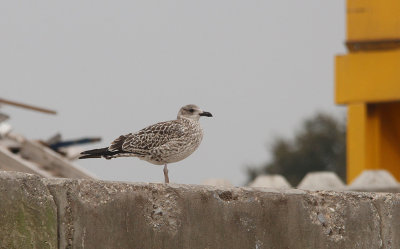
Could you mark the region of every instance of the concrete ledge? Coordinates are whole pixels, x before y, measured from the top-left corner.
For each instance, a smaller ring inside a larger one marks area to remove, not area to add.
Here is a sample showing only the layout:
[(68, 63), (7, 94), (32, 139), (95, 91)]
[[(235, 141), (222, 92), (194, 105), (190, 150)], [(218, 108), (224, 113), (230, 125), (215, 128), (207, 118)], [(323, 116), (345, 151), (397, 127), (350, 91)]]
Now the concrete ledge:
[[(36, 183), (43, 190), (32, 193), (32, 200), (25, 202), (26, 210), (40, 200), (48, 200), (51, 207), (53, 199), (58, 213), (50, 213), (43, 223), (51, 227), (57, 217), (59, 248), (139, 248), (143, 249), (214, 248), (347, 248), (400, 248), (400, 195), (388, 193), (372, 193), (288, 190), (217, 187), (192, 185), (129, 183), (88, 180), (54, 179), (42, 179), (26, 174), (19, 174), (19, 177)], [(9, 173), (0, 173), (1, 184), (14, 184), (16, 193), (23, 194), (25, 190), (20, 187), (23, 180), (19, 180)], [(6, 199), (15, 206), (21, 204), (21, 199), (13, 199), (12, 195), (5, 195)], [(12, 224), (15, 218), (10, 218), (5, 221)], [(51, 233), (53, 237), (49, 240), (53, 242), (58, 237)], [(37, 235), (34, 240), (41, 241)], [(16, 227), (8, 225), (11, 230)], [(13, 210), (5, 210), (11, 214)], [(49, 193), (53, 196), (51, 200)]]

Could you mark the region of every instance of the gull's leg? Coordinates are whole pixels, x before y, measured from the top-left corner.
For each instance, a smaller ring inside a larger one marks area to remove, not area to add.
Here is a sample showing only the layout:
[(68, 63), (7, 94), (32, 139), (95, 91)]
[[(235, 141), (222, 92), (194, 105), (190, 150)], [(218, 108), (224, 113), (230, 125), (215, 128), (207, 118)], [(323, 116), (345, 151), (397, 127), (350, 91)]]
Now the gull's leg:
[(164, 175), (165, 183), (169, 183), (168, 171), (167, 164), (164, 165), (163, 173), (164, 171)]

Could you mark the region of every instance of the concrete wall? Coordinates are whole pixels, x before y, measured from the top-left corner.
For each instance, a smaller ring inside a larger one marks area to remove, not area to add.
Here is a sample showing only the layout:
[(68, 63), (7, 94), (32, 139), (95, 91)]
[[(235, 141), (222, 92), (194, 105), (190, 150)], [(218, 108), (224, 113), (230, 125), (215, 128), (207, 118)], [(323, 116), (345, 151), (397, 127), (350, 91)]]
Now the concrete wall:
[(238, 188), (218, 188), (194, 185), (121, 183), (89, 180), (45, 179), (21, 173), (0, 172), (0, 248), (136, 248), (140, 249), (217, 248), (257, 248), (400, 248), (400, 195), (392, 193), (374, 193), (285, 190)]

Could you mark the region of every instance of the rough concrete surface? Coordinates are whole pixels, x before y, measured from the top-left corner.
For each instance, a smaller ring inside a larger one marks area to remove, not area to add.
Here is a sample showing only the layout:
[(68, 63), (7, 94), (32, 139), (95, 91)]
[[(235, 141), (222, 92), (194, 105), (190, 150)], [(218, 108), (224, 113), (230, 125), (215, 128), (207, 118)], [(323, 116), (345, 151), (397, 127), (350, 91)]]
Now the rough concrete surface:
[[(198, 249), (228, 248), (232, 249), (288, 248), (292, 249), (315, 248), (372, 248), (400, 248), (400, 195), (391, 193), (371, 193), (289, 190), (218, 187), (189, 185), (129, 183), (88, 180), (54, 179), (34, 179), (46, 185), (53, 196), (57, 209), (58, 228), (59, 248), (105, 248), (176, 249), (183, 248)], [(34, 197), (48, 196), (48, 192), (44, 189)], [(4, 181), (10, 182), (14, 181), (14, 175)], [(25, 192), (21, 188), (16, 187), (17, 191)], [(14, 184), (21, 185), (21, 179)], [(13, 218), (6, 221), (13, 223)]]
[(21, 173), (2, 171), (0, 174), (0, 248), (5, 249), (38, 248), (36, 249), (57, 248), (57, 230), (56, 207), (52, 197), (46, 187), (38, 176)]
[(81, 180), (49, 181), (49, 188), (55, 199), (60, 212), (60, 248), (203, 248), (361, 248), (386, 248), (390, 245), (398, 249), (400, 245), (396, 235), (399, 230), (393, 217), (398, 217), (400, 209), (399, 197), (392, 194), (342, 193), (328, 192), (308, 192), (297, 190), (275, 191), (255, 191), (244, 188), (217, 188), (201, 186), (152, 184), (134, 184)]

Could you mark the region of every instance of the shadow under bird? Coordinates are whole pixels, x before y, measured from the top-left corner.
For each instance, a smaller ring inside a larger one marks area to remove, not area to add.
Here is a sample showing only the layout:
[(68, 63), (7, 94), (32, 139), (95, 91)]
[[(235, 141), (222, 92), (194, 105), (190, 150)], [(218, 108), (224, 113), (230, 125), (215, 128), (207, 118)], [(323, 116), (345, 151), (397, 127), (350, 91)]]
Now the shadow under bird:
[(122, 135), (113, 141), (109, 147), (80, 152), (82, 156), (78, 159), (97, 158), (101, 158), (110, 159), (120, 157), (136, 157), (156, 165), (164, 165), (164, 175), (165, 183), (169, 183), (168, 169), (167, 164), (181, 161), (193, 153), (199, 146), (202, 140), (203, 132), (199, 120), (201, 116), (212, 117), (211, 113), (202, 110), (196, 105), (191, 104), (182, 107), (179, 111), (176, 120), (157, 123), (147, 127), (135, 133), (130, 133), (126, 135)]

